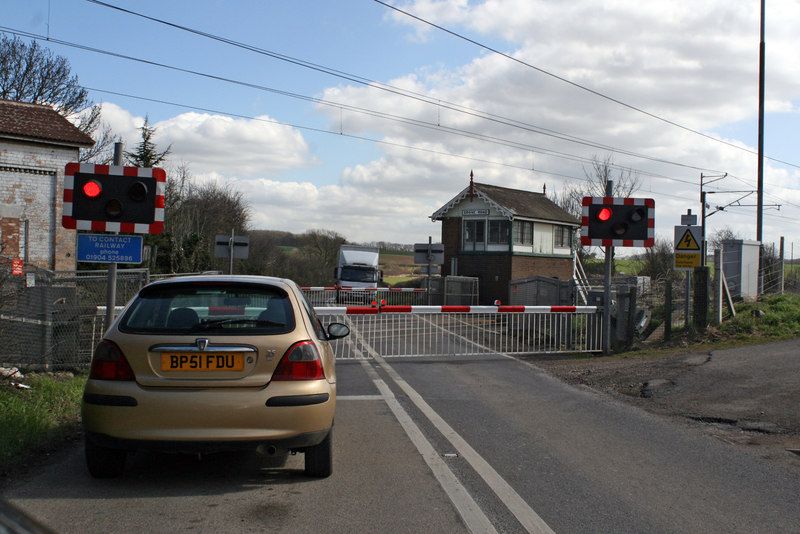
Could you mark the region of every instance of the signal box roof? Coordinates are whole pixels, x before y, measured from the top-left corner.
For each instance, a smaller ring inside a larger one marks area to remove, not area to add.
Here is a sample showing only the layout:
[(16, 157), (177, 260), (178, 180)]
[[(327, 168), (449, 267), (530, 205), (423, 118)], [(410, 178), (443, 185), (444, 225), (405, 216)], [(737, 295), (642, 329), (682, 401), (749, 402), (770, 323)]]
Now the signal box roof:
[(518, 217), (559, 223), (576, 227), (580, 227), (580, 221), (546, 197), (545, 193), (539, 193), (479, 183), (472, 183), (431, 216), (432, 221), (442, 220), (447, 217), (447, 213), (463, 201), (473, 197), (477, 197), (494, 206), (499, 211), (510, 219)]

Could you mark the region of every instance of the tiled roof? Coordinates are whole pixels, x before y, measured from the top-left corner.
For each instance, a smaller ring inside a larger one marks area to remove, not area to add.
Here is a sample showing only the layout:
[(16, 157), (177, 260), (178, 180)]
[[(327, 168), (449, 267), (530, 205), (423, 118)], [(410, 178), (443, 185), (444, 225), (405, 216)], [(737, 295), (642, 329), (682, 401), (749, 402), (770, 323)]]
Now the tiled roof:
[[(566, 223), (575, 226), (579, 226), (580, 222), (548, 198), (542, 193), (507, 188), (486, 184), (474, 183), (473, 192), (497, 205), (497, 207), (511, 216)], [(432, 215), (432, 220), (439, 220), (451, 208), (460, 202), (469, 195), (469, 186), (445, 206)]]
[(85, 146), (92, 146), (94, 142), (91, 137), (83, 132), (49, 106), (5, 100), (0, 100), (0, 137), (9, 137), (26, 140), (52, 142), (80, 147)]

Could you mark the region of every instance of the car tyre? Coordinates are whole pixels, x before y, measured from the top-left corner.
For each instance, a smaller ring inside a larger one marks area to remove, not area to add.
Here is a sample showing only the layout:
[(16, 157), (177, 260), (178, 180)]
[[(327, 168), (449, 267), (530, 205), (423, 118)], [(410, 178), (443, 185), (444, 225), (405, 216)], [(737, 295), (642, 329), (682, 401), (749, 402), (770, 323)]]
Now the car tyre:
[(331, 429), (322, 442), (317, 445), (309, 447), (305, 449), (305, 474), (311, 477), (322, 478), (329, 477), (332, 473), (332, 458), (333, 454), (332, 445), (332, 439), (333, 429)]
[(91, 475), (95, 478), (112, 478), (119, 477), (123, 472), (125, 466), (127, 451), (99, 446), (87, 438), (85, 441), (85, 456), (88, 469)]

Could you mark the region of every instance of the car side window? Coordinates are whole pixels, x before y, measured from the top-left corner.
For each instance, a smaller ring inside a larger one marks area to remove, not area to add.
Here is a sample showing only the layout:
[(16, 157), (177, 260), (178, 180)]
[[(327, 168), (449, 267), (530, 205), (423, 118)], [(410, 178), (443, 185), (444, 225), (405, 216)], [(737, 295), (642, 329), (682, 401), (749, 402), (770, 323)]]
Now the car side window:
[(327, 340), (328, 338), (325, 328), (317, 316), (312, 307), (307, 300), (301, 290), (298, 290), (304, 310), (315, 329), (315, 333), (318, 339), (323, 340)]

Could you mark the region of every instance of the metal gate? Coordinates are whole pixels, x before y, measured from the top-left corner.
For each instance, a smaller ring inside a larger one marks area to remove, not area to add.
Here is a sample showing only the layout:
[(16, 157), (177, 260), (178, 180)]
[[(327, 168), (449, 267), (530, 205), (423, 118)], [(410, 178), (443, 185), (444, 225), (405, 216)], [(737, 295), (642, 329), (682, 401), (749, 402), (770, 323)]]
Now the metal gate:
[(595, 306), (384, 306), (380, 308), (352, 307), (320, 307), (314, 309), (324, 323), (343, 322), (351, 327), (352, 335), (334, 344), (337, 359), (364, 359), (373, 351), (385, 357), (446, 356), (470, 356), (501, 353), (510, 354), (601, 352), (602, 319)]

